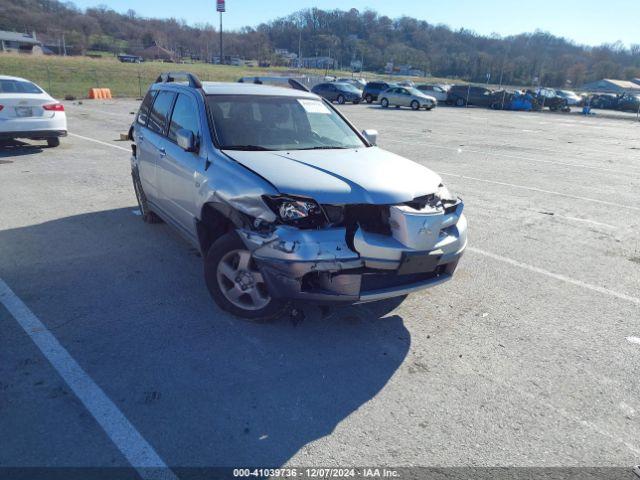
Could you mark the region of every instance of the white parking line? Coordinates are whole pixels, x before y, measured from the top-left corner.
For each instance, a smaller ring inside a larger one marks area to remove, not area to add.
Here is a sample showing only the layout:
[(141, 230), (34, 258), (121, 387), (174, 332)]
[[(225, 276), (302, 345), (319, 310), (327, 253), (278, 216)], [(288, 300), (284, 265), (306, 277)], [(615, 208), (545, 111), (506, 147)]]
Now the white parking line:
[(0, 278), (0, 301), (20, 325), (98, 423), (116, 446), (144, 480), (177, 480), (177, 478), (158, 455), (152, 447), (141, 435), (117, 407), (71, 356), (55, 337), (10, 288), (4, 281)]
[(640, 345), (640, 337), (635, 337), (631, 336), (633, 337), (627, 337), (626, 340), (631, 343)]
[(110, 147), (128, 152), (130, 153), (131, 151), (130, 149), (123, 147), (98, 140), (73, 133), (68, 133), (68, 135), (74, 137), (82, 139), (88, 141), (96, 143), (101, 145)]
[(523, 160), (536, 163), (540, 163), (579, 168), (601, 171), (619, 174), (627, 176), (631, 173), (639, 173), (632, 169), (620, 170), (583, 164), (547, 160), (518, 155), (508, 154), (491, 151), (492, 152), (458, 147), (453, 147), (424, 142), (410, 142), (397, 140), (383, 139), (382, 143), (386, 142), (415, 145), (427, 146), (435, 148), (458, 152), (459, 153), (472, 153), (500, 157)]
[(591, 202), (614, 207), (627, 209), (631, 210), (640, 211), (640, 207), (625, 205), (613, 202), (587, 197), (578, 196), (564, 193), (515, 184), (490, 180), (445, 172), (440, 171), (439, 173), (443, 175), (464, 179), (487, 183), (532, 191), (540, 193), (544, 193), (573, 199)]
[(468, 247), (469, 251), (479, 254), (504, 263), (558, 280), (570, 284), (586, 289), (613, 297), (633, 303), (640, 306), (640, 298), (634, 297), (605, 288), (590, 284), (559, 274), (555, 273), (506, 257), (489, 252), (473, 247)]

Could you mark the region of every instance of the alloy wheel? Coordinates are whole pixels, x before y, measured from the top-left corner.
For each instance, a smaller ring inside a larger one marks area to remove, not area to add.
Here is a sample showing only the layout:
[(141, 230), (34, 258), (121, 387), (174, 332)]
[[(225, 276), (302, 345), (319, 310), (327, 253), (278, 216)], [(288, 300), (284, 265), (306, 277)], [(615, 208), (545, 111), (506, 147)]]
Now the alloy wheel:
[(262, 275), (256, 266), (248, 250), (232, 250), (222, 257), (217, 268), (217, 278), (220, 289), (227, 300), (237, 307), (246, 310), (261, 310), (272, 301)]

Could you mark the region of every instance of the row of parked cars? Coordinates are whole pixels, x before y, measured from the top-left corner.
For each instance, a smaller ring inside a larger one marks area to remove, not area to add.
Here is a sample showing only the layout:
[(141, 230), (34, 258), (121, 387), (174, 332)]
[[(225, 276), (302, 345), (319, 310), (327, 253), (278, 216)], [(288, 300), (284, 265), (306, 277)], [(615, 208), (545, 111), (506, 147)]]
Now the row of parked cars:
[(329, 101), (341, 104), (366, 102), (370, 104), (375, 102), (386, 108), (390, 106), (432, 110), (440, 103), (460, 107), (471, 105), (493, 109), (538, 111), (547, 108), (552, 111), (570, 111), (572, 107), (588, 106), (595, 108), (637, 112), (640, 108), (640, 95), (627, 93), (619, 95), (611, 94), (581, 95), (569, 90), (542, 88), (534, 90), (492, 90), (483, 86), (430, 84), (416, 85), (409, 81), (398, 82), (372, 81), (367, 83), (360, 79), (342, 79), (321, 83), (313, 87), (312, 91)]
[(312, 87), (312, 92), (329, 101), (341, 104), (350, 103), (357, 104), (363, 101), (368, 103), (379, 102), (384, 109), (391, 106), (400, 107), (408, 107), (414, 110), (424, 109), (428, 111), (436, 108), (439, 99), (425, 91), (417, 88), (410, 82), (393, 83), (381, 82), (369, 82), (365, 84), (360, 80), (346, 79), (340, 79), (336, 81), (320, 83)]

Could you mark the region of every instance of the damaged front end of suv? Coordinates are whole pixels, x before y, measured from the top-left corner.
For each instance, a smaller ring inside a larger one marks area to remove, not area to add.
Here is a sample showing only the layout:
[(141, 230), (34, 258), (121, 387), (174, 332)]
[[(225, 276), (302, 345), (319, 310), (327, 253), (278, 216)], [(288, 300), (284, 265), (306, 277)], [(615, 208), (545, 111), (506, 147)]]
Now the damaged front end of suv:
[(353, 204), (319, 204), (313, 199), (288, 196), (266, 197), (265, 202), (277, 216), (277, 221), (268, 228), (236, 230), (259, 266), (271, 293), (279, 298), (338, 303), (363, 303), (404, 295), (445, 282), (453, 275), (467, 242), (467, 225), (461, 200), (450, 195), (447, 189), (441, 185), (436, 193), (393, 205)]

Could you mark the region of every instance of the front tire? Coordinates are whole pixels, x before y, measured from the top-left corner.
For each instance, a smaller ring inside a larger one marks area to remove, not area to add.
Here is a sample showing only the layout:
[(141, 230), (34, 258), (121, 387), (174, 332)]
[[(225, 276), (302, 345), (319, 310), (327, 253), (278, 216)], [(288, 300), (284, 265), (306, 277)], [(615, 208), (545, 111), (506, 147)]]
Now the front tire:
[(466, 101), (462, 98), (460, 97), (455, 100), (455, 105), (458, 107), (463, 107), (466, 105)]
[(380, 103), (381, 103), (382, 108), (388, 108), (389, 106), (389, 100), (386, 98), (382, 98)]
[(373, 103), (374, 100), (373, 99), (372, 95), (368, 94), (365, 97), (365, 101), (369, 104)]
[(417, 101), (415, 100), (411, 102), (411, 106), (412, 110), (416, 111), (420, 109), (420, 103)]
[(286, 306), (284, 301), (273, 298), (268, 290), (261, 273), (252, 257), (251, 253), (237, 235), (232, 232), (224, 235), (214, 242), (209, 249), (205, 258), (204, 272), (206, 284), (211, 296), (219, 307), (235, 316), (256, 322), (270, 320), (281, 314)]
[(54, 148), (59, 146), (60, 144), (60, 139), (57, 137), (47, 138), (47, 144), (49, 148)]

